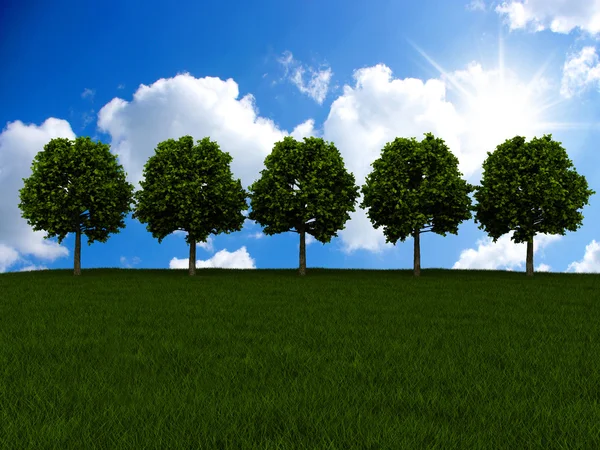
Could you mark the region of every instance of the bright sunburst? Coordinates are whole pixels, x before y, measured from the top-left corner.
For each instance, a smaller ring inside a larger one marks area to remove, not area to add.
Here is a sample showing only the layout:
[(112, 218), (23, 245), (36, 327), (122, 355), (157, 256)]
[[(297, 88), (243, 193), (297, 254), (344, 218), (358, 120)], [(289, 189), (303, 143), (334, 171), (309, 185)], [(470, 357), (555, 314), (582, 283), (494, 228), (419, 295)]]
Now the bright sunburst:
[(461, 115), (465, 121), (465, 129), (470, 136), (470, 140), (483, 144), (499, 143), (516, 135), (521, 135), (529, 138), (560, 129), (588, 128), (595, 125), (581, 123), (563, 122), (552, 120), (551, 113), (556, 112), (555, 108), (565, 100), (554, 95), (554, 99), (548, 100), (549, 92), (547, 81), (542, 77), (551, 58), (549, 58), (528, 83), (521, 82), (515, 71), (505, 68), (502, 36), (499, 37), (498, 68), (490, 71), (484, 71), (480, 64), (470, 63), (466, 70), (449, 73), (414, 43), (409, 40), (409, 42), (429, 63), (439, 71), (445, 81), (459, 93)]

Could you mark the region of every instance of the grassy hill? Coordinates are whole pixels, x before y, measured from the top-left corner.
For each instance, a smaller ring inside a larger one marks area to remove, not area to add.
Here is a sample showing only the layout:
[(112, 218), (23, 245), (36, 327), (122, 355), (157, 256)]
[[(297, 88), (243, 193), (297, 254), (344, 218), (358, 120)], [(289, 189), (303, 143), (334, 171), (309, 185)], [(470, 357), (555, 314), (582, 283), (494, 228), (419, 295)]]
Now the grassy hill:
[(197, 277), (189, 277), (186, 270), (83, 269), (80, 278), (66, 270), (0, 274), (0, 443), (6, 448), (231, 448), (382, 449), (405, 448), (600, 448), (600, 274), (536, 273), (532, 279), (514, 272), (423, 269), (421, 278), (412, 277), (412, 271), (335, 270), (308, 268), (306, 277), (299, 277), (296, 270), (245, 270), (199, 269)]

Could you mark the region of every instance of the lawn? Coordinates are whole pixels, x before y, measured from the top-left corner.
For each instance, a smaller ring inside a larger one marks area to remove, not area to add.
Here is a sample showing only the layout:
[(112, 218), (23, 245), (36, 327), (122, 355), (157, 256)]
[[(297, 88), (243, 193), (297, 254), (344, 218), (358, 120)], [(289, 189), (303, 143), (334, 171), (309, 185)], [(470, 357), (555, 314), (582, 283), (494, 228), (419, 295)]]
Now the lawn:
[(199, 269), (195, 278), (183, 270), (83, 269), (81, 278), (66, 270), (0, 274), (0, 443), (4, 448), (237, 449), (364, 449), (477, 448), (540, 449), (600, 448), (600, 274), (536, 273), (532, 279), (515, 272), (426, 269), (416, 279), (410, 270), (391, 271), (307, 269), (307, 277), (299, 277), (296, 270), (245, 270)]

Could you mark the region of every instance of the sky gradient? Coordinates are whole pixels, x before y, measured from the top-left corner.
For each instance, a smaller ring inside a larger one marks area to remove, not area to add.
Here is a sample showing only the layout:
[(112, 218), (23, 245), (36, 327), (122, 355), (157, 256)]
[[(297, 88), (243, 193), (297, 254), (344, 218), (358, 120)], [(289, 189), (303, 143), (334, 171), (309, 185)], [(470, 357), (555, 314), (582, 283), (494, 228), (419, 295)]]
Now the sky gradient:
[[(179, 2), (177, 8), (162, 2), (105, 2), (89, 5), (69, 1), (45, 2), (26, 1), (4, 5), (0, 20), (0, 127), (0, 272), (73, 268), (74, 235), (70, 233), (61, 245), (41, 231), (35, 232), (20, 215), (18, 193), (36, 155), (51, 138), (89, 136), (109, 144), (138, 190), (144, 164), (161, 141), (190, 134), (196, 140), (208, 136), (233, 157), (232, 171), (246, 189), (260, 174), (266, 156), (283, 136), (317, 136), (333, 142), (361, 186), (385, 143), (401, 136), (421, 140), (427, 131), (443, 139), (460, 161), (459, 169), (468, 182), (478, 185), (486, 153), (516, 134), (530, 138), (549, 134), (562, 143), (579, 174), (585, 175), (591, 189), (600, 192), (600, 0), (458, 1), (283, 1), (260, 2)], [(382, 228), (374, 229), (359, 204), (344, 228), (328, 245), (307, 239), (307, 267), (380, 269), (412, 268), (413, 238), (393, 245), (385, 242)], [(525, 271), (526, 244), (513, 244), (508, 233), (494, 244), (472, 219), (460, 225), (458, 236), (421, 235), (421, 268), (477, 268)], [(257, 223), (247, 220), (241, 232), (213, 236), (198, 245), (197, 267), (260, 268), (298, 268), (299, 236), (291, 232), (266, 237)], [(175, 233), (160, 243), (130, 214), (123, 230), (103, 243), (88, 244), (82, 236), (82, 267), (186, 268), (189, 251), (182, 233)], [(564, 236), (537, 235), (534, 241), (535, 271), (570, 272), (600, 272), (600, 197), (595, 193), (583, 211), (583, 227)]]

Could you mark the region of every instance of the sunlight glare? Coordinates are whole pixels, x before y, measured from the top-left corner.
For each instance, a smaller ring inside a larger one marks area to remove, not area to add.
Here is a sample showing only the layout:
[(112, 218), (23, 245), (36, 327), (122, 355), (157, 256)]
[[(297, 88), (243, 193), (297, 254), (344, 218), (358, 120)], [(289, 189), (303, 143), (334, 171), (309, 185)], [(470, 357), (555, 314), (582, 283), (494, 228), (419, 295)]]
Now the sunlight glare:
[(465, 121), (466, 132), (470, 141), (488, 147), (487, 150), (492, 150), (498, 144), (517, 135), (530, 139), (535, 136), (539, 137), (556, 129), (577, 129), (594, 127), (599, 124), (588, 124), (553, 121), (546, 115), (552, 109), (567, 100), (562, 98), (549, 98), (551, 93), (548, 84), (543, 75), (551, 60), (552, 55), (545, 61), (528, 83), (522, 83), (514, 71), (505, 67), (503, 39), (500, 32), (498, 47), (498, 69), (484, 71), (479, 63), (470, 63), (465, 70), (460, 70), (449, 73), (413, 42), (407, 39), (410, 44), (441, 74), (449, 89), (457, 91), (459, 103), (457, 107)]

